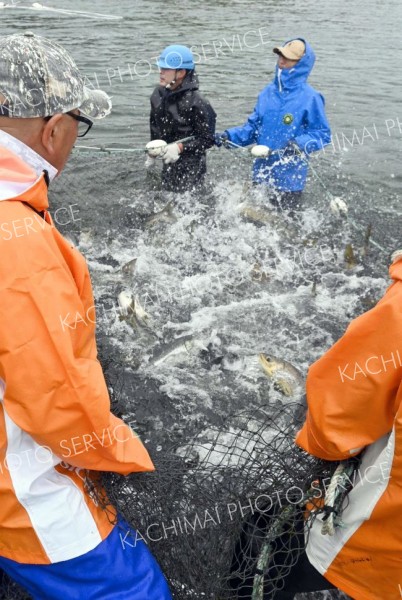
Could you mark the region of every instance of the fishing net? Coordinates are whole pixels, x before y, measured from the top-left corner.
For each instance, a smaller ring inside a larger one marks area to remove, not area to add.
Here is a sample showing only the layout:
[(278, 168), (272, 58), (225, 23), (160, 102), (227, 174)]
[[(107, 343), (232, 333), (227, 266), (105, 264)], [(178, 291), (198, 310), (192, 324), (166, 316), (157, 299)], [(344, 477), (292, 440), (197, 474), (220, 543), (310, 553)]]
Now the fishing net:
[[(293, 403), (275, 408), (267, 406), (240, 411), (231, 416), (220, 427), (212, 426), (165, 452), (152, 452), (156, 469), (153, 473), (135, 474), (125, 477), (110, 473), (102, 475), (105, 492), (93, 488), (112, 520), (116, 520), (108, 502), (116, 506), (125, 521), (118, 522), (122, 546), (133, 546), (140, 540), (147, 542), (168, 579), (174, 599), (227, 599), (248, 598), (255, 600), (273, 598), (283, 588), (284, 580), (304, 549), (303, 526), (306, 519), (311, 521), (314, 513), (305, 509), (306, 499), (312, 497), (311, 486), (314, 481), (315, 498), (319, 496), (319, 482), (331, 477), (337, 465), (312, 458), (294, 445), (295, 417), (304, 411), (301, 405)], [(1, 600), (22, 600), (29, 597), (4, 576), (1, 582)]]
[(251, 598), (257, 600), (271, 598), (284, 587), (284, 580), (304, 549), (303, 525), (305, 519), (312, 520), (316, 512), (305, 508), (306, 498), (312, 498), (311, 487), (313, 481), (315, 491), (319, 490), (319, 482), (331, 477), (337, 465), (318, 460), (305, 453), (294, 445), (295, 415), (304, 413), (302, 405), (292, 404), (275, 408), (268, 406), (244, 410), (231, 416), (220, 427), (210, 426), (187, 441), (162, 452), (151, 452), (156, 468), (156, 472), (125, 477), (114, 474), (105, 474), (103, 480), (106, 496), (101, 499), (107, 507), (106, 495), (135, 532), (131, 533), (126, 524), (120, 523), (122, 545), (134, 545), (141, 539), (147, 543), (159, 562), (169, 582), (174, 598), (178, 600)]
[[(234, 600), (240, 598), (259, 600), (273, 599), (283, 587), (286, 577), (304, 550), (303, 523), (311, 521), (322, 503), (321, 496), (322, 482), (331, 478), (337, 465), (318, 460), (299, 449), (294, 443), (296, 423), (304, 412), (303, 405), (292, 403), (283, 406), (266, 406), (244, 410), (230, 416), (219, 426), (211, 426), (164, 452), (151, 451), (156, 468), (155, 473), (133, 474), (126, 477), (111, 473), (102, 475), (103, 489), (93, 488), (113, 523), (115, 519), (110, 503), (117, 507), (124, 520), (118, 522), (122, 546), (133, 546), (143, 539), (148, 544), (167, 577), (175, 600), (196, 599)], [(3, 576), (1, 600), (22, 600), (28, 598), (16, 585)], [(308, 497), (310, 501), (310, 509), (305, 505)]]
[(30, 600), (31, 596), (27, 595), (25, 591), (20, 588), (16, 583), (9, 579), (7, 575), (0, 571), (0, 600)]

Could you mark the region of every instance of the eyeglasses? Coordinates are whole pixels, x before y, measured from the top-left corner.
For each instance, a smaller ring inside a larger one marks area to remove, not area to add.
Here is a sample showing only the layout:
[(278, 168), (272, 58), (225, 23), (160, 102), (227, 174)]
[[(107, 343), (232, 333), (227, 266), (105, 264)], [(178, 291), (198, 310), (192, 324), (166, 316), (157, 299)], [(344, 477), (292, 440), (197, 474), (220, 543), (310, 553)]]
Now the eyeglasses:
[[(74, 120), (78, 121), (78, 133), (77, 137), (83, 138), (90, 130), (93, 124), (93, 121), (87, 117), (81, 116), (83, 115), (78, 115), (70, 111), (62, 114), (70, 115)], [(49, 121), (53, 116), (44, 117), (44, 121)]]
[(93, 124), (93, 121), (87, 117), (81, 116), (83, 115), (78, 115), (72, 112), (68, 112), (64, 114), (66, 114), (70, 116), (74, 119), (79, 122), (78, 129), (78, 133), (77, 137), (81, 138), (85, 136), (90, 130)]

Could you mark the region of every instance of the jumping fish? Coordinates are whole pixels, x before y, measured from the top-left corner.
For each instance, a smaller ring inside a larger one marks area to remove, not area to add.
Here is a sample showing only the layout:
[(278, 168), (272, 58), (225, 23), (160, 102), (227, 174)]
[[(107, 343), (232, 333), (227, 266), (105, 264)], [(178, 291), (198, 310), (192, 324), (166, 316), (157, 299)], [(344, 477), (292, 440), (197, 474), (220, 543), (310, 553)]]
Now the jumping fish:
[(313, 297), (316, 297), (317, 295), (317, 280), (315, 277), (313, 281), (311, 293)]
[(274, 388), (278, 391), (289, 397), (294, 396), (298, 388), (304, 388), (304, 379), (301, 373), (290, 363), (284, 359), (280, 359), (261, 353), (259, 355), (259, 361), (265, 374), (272, 380)]
[(152, 355), (148, 361), (148, 364), (157, 366), (163, 363), (171, 364), (181, 363), (184, 359), (188, 359), (192, 354), (197, 354), (201, 351), (207, 351), (207, 349), (203, 343), (195, 338), (192, 334), (180, 336), (180, 337), (160, 346), (159, 348), (154, 349)]
[(355, 267), (357, 263), (355, 255), (352, 244), (348, 243), (345, 249), (344, 254), (344, 259), (347, 266), (346, 267), (351, 269)]
[(363, 251), (362, 252), (363, 256), (365, 256), (367, 255), (369, 250), (369, 246), (372, 230), (372, 226), (371, 222), (368, 226), (365, 234)]
[(298, 236), (298, 231), (295, 224), (286, 219), (285, 215), (282, 214), (276, 210), (272, 210), (257, 206), (253, 206), (243, 201), (237, 208), (239, 214), (244, 220), (258, 226), (270, 225), (285, 235), (293, 238)]
[(133, 275), (135, 271), (137, 261), (137, 257), (135, 257), (123, 265), (118, 269), (118, 271), (123, 273), (126, 275)]
[(289, 397), (301, 394), (304, 387), (304, 377), (290, 362), (265, 354), (252, 354), (240, 355), (235, 352), (231, 352), (229, 348), (215, 348), (212, 343), (207, 343), (191, 334), (179, 337), (152, 350), (152, 354), (147, 361), (147, 365), (159, 366), (164, 363), (175, 366), (194, 360), (201, 360), (200, 364), (218, 367), (224, 371), (234, 373), (235, 377), (240, 376), (250, 380), (260, 385), (266, 377), (273, 383), (274, 389)]
[(269, 278), (269, 277), (268, 273), (264, 270), (262, 265), (258, 262), (255, 262), (253, 266), (251, 272), (251, 276), (252, 280), (262, 283), (266, 282)]
[(146, 219), (145, 224), (145, 228), (150, 228), (159, 223), (175, 223), (177, 220), (177, 218), (172, 211), (173, 205), (173, 201), (169, 201), (166, 205), (162, 210), (155, 213)]
[(271, 223), (275, 223), (278, 219), (277, 215), (276, 215), (271, 211), (253, 207), (244, 203), (242, 203), (238, 208), (241, 217), (248, 221), (258, 225), (262, 225)]
[(149, 316), (141, 305), (137, 297), (133, 297), (132, 292), (122, 291), (118, 297), (118, 302), (120, 313), (120, 320), (124, 320), (134, 327), (143, 326), (148, 326)]

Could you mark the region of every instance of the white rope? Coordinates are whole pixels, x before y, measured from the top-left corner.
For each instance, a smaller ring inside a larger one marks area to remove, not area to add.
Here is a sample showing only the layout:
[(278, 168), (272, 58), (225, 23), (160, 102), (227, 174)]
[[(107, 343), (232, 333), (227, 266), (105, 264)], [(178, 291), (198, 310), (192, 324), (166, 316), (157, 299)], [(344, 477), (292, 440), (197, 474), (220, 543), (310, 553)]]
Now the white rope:
[[(315, 168), (303, 157), (303, 153), (299, 150), (299, 154), (301, 158), (310, 168), (315, 178), (316, 178), (323, 188), (331, 202), (335, 202), (337, 199), (330, 191), (324, 182), (318, 174)], [(388, 254), (388, 251), (371, 237), (367, 240), (373, 245), (383, 252)], [(351, 217), (345, 215), (348, 223), (357, 231), (361, 231), (361, 227), (357, 225)]]
[(321, 530), (321, 535), (326, 535), (333, 536), (335, 532), (335, 527), (342, 527), (343, 524), (334, 507), (340, 493), (344, 491), (345, 487), (341, 484), (346, 480), (349, 479), (349, 474), (345, 472), (348, 470), (350, 465), (346, 462), (341, 462), (336, 469), (333, 476), (332, 476), (330, 484), (326, 493), (324, 503), (325, 507), (330, 509), (329, 514), (323, 524)]
[[(91, 146), (86, 146), (79, 144), (81, 145), (74, 146), (73, 150), (78, 152), (82, 151), (87, 152), (97, 152), (105, 154), (120, 153), (147, 153), (147, 148), (113, 148), (102, 146), (97, 147)], [(195, 140), (195, 136), (189, 136), (170, 143), (166, 145), (168, 145), (187, 142)]]

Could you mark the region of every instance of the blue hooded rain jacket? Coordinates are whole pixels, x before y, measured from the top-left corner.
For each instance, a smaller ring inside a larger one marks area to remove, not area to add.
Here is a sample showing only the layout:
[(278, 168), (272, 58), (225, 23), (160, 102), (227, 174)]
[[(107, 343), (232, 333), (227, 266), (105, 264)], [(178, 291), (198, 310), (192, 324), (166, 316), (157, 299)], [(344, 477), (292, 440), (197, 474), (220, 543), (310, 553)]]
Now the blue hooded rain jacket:
[[(272, 150), (281, 150), (265, 159), (256, 159), (253, 168), (253, 180), (258, 183), (264, 183), (276, 190), (284, 192), (299, 191), (303, 190), (306, 184), (308, 155), (313, 152), (321, 149), (331, 141), (331, 132), (325, 113), (323, 96), (308, 84), (307, 80), (315, 61), (315, 55), (310, 45), (304, 39), (300, 38), (305, 43), (306, 51), (304, 55), (292, 69), (280, 70), (277, 65), (275, 79), (259, 95), (254, 111), (243, 126), (231, 128), (225, 131), (231, 141), (241, 146), (245, 146), (256, 143), (268, 146)], [(296, 142), (299, 149), (306, 155), (301, 157), (288, 142)]]

